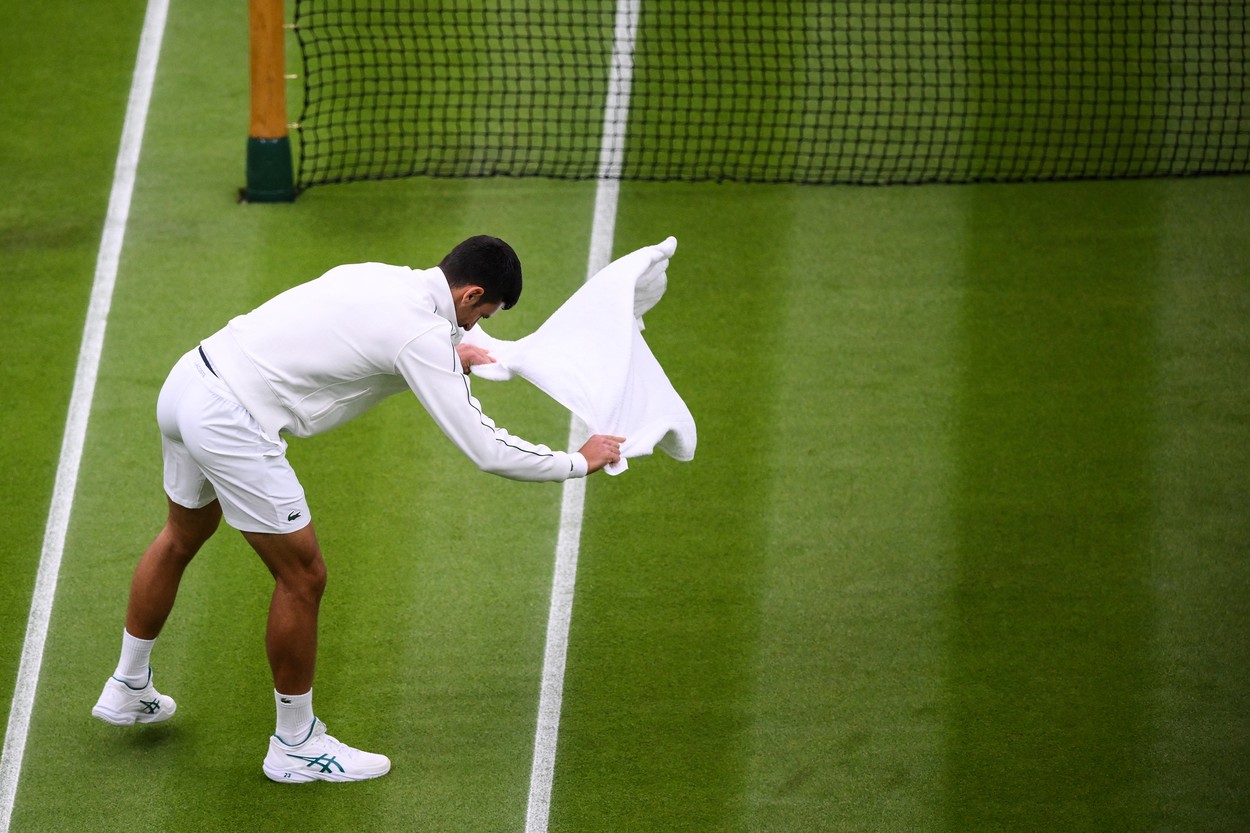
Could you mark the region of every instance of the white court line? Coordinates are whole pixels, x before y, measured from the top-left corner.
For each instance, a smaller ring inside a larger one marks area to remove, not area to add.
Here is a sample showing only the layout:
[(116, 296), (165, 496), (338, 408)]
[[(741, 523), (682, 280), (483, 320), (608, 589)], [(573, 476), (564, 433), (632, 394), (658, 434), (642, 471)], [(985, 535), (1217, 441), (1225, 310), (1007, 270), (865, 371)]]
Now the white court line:
[[(563, 686), (585, 494), (585, 478), (566, 480), (563, 486), (560, 524), (550, 606), (526, 823), (526, 833), (547, 833)], [(634, 46), (642, 0), (619, 0), (616, 10), (613, 53), (606, 100), (587, 279), (609, 264), (614, 236), (625, 133), (632, 79)], [(570, 423), (568, 448), (578, 448), (586, 441), (587, 429), (575, 416)]]
[(150, 0), (144, 21), (109, 202), (83, 334), (44, 539), (0, 761), (0, 833), (9, 830), (67, 532), (104, 339), (129, 212), (140, 150), (168, 9), (168, 0)]

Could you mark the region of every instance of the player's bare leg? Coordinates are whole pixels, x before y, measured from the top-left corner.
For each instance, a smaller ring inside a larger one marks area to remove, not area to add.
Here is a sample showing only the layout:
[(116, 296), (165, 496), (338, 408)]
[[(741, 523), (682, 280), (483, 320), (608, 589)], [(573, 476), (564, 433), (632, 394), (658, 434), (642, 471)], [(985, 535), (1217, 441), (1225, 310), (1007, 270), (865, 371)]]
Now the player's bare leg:
[(176, 709), (175, 700), (155, 690), (149, 660), (154, 641), (161, 631), (173, 607), (183, 574), (203, 545), (215, 532), (221, 520), (221, 508), (216, 501), (197, 509), (188, 509), (169, 500), (167, 522), (141, 557), (134, 574), (128, 605), (122, 651), (117, 668), (106, 684), (92, 712), (93, 716), (115, 725), (129, 726), (138, 723), (157, 723), (172, 717)]
[(266, 648), (274, 679), (275, 689), (281, 692), (300, 694), (311, 689), (314, 677), (317, 643), (317, 624), (319, 607), (326, 583), (326, 566), (311, 523), (297, 532), (280, 534), (244, 533), (245, 537), (261, 558), (276, 582), (270, 606), (266, 638)]
[(296, 532), (280, 534), (244, 533), (274, 577), (275, 585), (270, 607), (266, 638), (266, 647), (274, 679), (277, 725), (262, 768), (268, 778), (285, 784), (315, 780), (352, 781), (377, 777), (389, 771), (390, 761), (386, 757), (353, 748), (326, 733), (325, 724), (312, 711), (312, 686), (315, 672), (319, 605), (326, 585), (326, 566), (311, 524)]
[(189, 509), (168, 501), (169, 510), (166, 524), (142, 556), (133, 576), (126, 618), (126, 631), (140, 639), (151, 640), (158, 636), (173, 607), (183, 573), (195, 556), (219, 526), (222, 515), (220, 504), (216, 501), (198, 509)]

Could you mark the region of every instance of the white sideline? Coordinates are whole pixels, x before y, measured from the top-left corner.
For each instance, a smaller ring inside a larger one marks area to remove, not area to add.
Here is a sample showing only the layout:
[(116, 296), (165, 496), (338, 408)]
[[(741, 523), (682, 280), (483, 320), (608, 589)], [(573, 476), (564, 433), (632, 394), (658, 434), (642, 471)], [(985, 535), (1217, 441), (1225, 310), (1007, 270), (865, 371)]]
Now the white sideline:
[[(526, 833), (547, 833), (565, 667), (584, 505), (585, 479), (568, 479), (563, 486), (560, 524), (556, 552), (526, 822)], [(587, 275), (588, 279), (610, 263), (614, 236), (621, 169), (632, 78), (634, 46), (642, 0), (619, 0), (616, 9), (613, 52), (606, 101)], [(580, 448), (587, 436), (587, 429), (575, 416), (570, 423), (568, 448)]]
[(67, 532), (104, 339), (132, 197), (141, 145), (168, 11), (168, 0), (150, 0), (146, 11), (98, 257), (39, 564), (0, 761), (0, 833), (9, 831)]

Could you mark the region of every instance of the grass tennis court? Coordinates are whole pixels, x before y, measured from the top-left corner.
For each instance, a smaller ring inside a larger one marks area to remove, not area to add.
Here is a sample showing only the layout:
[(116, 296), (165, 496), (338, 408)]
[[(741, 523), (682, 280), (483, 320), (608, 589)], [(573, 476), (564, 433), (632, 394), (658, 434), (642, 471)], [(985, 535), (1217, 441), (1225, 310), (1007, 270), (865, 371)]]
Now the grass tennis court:
[[(589, 481), (550, 818), (551, 831), (1241, 831), (1250, 821), (1250, 182), (1248, 178), (880, 188), (623, 183), (614, 254), (677, 236), (667, 296), (647, 317), (647, 340), (699, 422), (700, 450), (688, 465), (657, 456)], [(336, 264), (367, 259), (427, 266), (463, 237), (485, 231), (513, 242), (527, 269), (523, 301), (487, 328), (504, 339), (530, 332), (580, 284), (586, 268), (595, 184), (524, 179), (416, 180), (311, 188), (293, 205), (237, 206), (246, 127), (246, 19), (235, 3), (172, 3), (10, 830), (21, 831), (524, 830), (560, 489), (479, 474), (404, 396), (329, 435), (290, 443), (331, 572), (321, 623), (317, 710), (343, 739), (391, 755), (394, 771), (373, 783), (282, 788), (259, 771), (273, 717), (262, 633), (271, 580), (239, 535), (224, 528), (193, 564), (152, 663), (179, 712), (168, 724), (120, 731), (88, 716), (116, 657), (130, 571), (163, 516), (155, 395), (175, 359), (234, 315)], [(0, 152), (9, 197), (0, 206), (5, 325), (1, 330), (0, 715), (9, 714), (143, 13), (141, 1), (88, 4), (4, 4)], [(528, 438), (563, 446), (569, 417), (539, 393), (518, 382), (473, 388), (499, 423)]]

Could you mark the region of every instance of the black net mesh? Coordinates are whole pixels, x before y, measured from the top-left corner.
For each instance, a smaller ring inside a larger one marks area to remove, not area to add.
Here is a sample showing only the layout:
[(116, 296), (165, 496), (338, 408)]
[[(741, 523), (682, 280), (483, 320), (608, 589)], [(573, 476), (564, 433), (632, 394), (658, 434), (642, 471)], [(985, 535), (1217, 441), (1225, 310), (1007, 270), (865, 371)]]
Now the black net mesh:
[[(1250, 126), (1246, 0), (1030, 2), (729, 2), (717, 0), (634, 3), (633, 25), (617, 30), (617, 3), (594, 0), (532, 0), (528, 2), (404, 2), (397, 0), (296, 0), (294, 22), (303, 62), (304, 100), (300, 121), (298, 185), (411, 176), (515, 176), (863, 184), (1037, 180), (1243, 173), (1250, 169)], [(627, 99), (608, 95), (614, 48), (631, 46), (632, 76)], [(621, 165), (599, 170), (605, 119), (609, 134), (624, 136)]]

